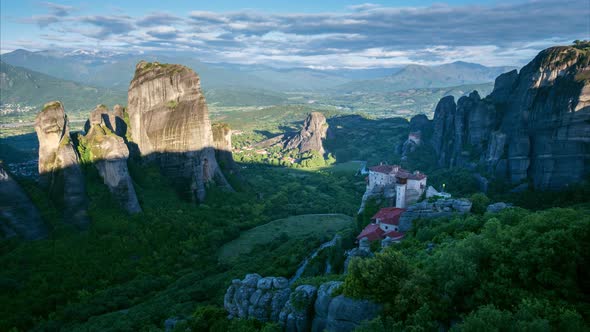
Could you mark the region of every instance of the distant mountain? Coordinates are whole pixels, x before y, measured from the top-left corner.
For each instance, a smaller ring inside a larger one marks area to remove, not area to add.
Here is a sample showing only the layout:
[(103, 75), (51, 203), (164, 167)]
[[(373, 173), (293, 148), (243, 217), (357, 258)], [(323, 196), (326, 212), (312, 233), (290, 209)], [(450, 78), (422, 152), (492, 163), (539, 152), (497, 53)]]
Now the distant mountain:
[(109, 54), (79, 50), (68, 52), (49, 51), (33, 52), (22, 50), (15, 51), (1, 55), (1, 60), (15, 66), (19, 66), (63, 79), (70, 80), (92, 85), (126, 90), (133, 75), (135, 64), (142, 60), (181, 64), (189, 67), (199, 74), (204, 89), (241, 89), (245, 88), (278, 91), (296, 91), (322, 89), (336, 86), (350, 81), (350, 73), (341, 75), (333, 71), (326, 71), (303, 68), (279, 69), (265, 66), (221, 64), (204, 63), (188, 56), (178, 56), (147, 54)]
[(338, 86), (334, 90), (340, 93), (363, 92), (390, 92), (418, 88), (440, 88), (445, 87), (493, 82), (496, 77), (505, 72), (515, 69), (514, 67), (488, 67), (478, 64), (463, 62), (455, 62), (436, 66), (409, 65), (391, 75), (376, 79), (351, 82)]
[(60, 100), (68, 110), (69, 114), (75, 114), (76, 111), (89, 110), (102, 103), (109, 105), (113, 105), (117, 103), (126, 104), (127, 97), (126, 93), (116, 90), (89, 86), (78, 83), (57, 78), (20, 67), (16, 67), (0, 61), (0, 88), (2, 92), (0, 95), (0, 104), (18, 104), (22, 106), (28, 106), (35, 109), (52, 100)]

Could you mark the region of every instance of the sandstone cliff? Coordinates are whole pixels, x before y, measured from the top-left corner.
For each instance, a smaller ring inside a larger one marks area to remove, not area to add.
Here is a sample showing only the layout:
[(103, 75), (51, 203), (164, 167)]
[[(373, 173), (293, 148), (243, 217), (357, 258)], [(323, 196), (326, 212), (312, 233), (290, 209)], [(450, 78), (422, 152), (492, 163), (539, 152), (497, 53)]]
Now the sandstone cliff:
[(89, 118), (86, 122), (84, 128), (84, 132), (88, 133), (91, 127), (96, 124), (102, 124), (119, 136), (125, 138), (127, 133), (127, 125), (125, 121), (126, 112), (124, 107), (118, 104), (114, 106), (113, 112), (110, 112), (106, 106), (102, 104), (97, 106), (91, 113)]
[(109, 127), (105, 120), (109, 121), (109, 118), (98, 117), (95, 115), (104, 112), (109, 113), (105, 106), (99, 105), (91, 114), (90, 122), (91, 126), (86, 135), (79, 138), (79, 142), (87, 162), (91, 162), (96, 168), (111, 192), (124, 209), (130, 213), (137, 213), (141, 211), (129, 172), (127, 166), (127, 160), (129, 156), (129, 151), (123, 138), (115, 134)]
[(221, 168), (229, 172), (233, 172), (237, 170), (237, 166), (233, 158), (232, 151), (232, 132), (228, 124), (221, 123), (215, 123), (212, 127), (213, 138), (216, 156), (216, 158)]
[(6, 238), (16, 236), (21, 237), (26, 240), (35, 240), (45, 238), (48, 234), (48, 230), (42, 219), (38, 210), (16, 181), (8, 174), (0, 162), (0, 236)]
[(219, 184), (229, 188), (229, 185), (221, 172), (215, 157), (214, 141), (205, 98), (200, 88), (200, 78), (190, 69), (180, 65), (161, 64), (156, 62), (150, 63), (143, 61), (137, 64), (135, 74), (130, 84), (128, 96), (128, 110), (132, 140), (138, 147), (140, 154), (145, 158), (157, 161), (163, 172), (179, 185), (190, 191), (195, 198), (200, 201), (204, 200), (206, 185), (214, 180)]
[(431, 142), (436, 152), (441, 166), (483, 166), (492, 174), (516, 184), (528, 180), (537, 189), (558, 189), (580, 181), (588, 174), (590, 162), (590, 72), (590, 50), (571, 47), (554, 47), (543, 51), (518, 73), (514, 71), (501, 75), (496, 79), (494, 91), (482, 100), (476, 92), (461, 98), (455, 104), (452, 97), (444, 97), (437, 106), (433, 122), (434, 131)]
[(39, 166), (40, 184), (49, 190), (56, 203), (64, 206), (64, 218), (66, 222), (72, 224), (81, 229), (87, 227), (89, 223), (87, 212), (87, 200), (85, 190), (85, 180), (79, 164), (79, 159), (71, 141), (67, 117), (60, 102), (54, 101), (44, 105), (43, 109), (35, 118), (35, 129), (39, 142)]
[(305, 120), (301, 131), (297, 134), (287, 139), (284, 143), (284, 147), (287, 149), (298, 149), (300, 153), (311, 151), (317, 151), (322, 157), (325, 153), (323, 145), (323, 140), (326, 138), (328, 127), (325, 116), (321, 113), (317, 112), (311, 112)]

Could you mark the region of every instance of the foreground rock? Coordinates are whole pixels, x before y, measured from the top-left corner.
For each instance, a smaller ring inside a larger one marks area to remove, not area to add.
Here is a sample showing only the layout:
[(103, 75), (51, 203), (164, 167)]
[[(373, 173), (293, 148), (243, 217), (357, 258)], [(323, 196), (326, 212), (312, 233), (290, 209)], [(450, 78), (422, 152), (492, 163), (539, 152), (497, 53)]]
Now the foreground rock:
[(516, 184), (529, 179), (537, 189), (559, 189), (583, 180), (588, 173), (590, 162), (590, 60), (589, 51), (572, 47), (553, 47), (543, 51), (519, 72), (513, 71), (499, 76), (496, 80), (493, 92), (482, 100), (476, 92), (460, 98), (456, 105), (452, 97), (442, 98), (436, 108), (433, 123), (434, 131), (431, 141), (441, 166), (456, 166), (479, 165), (487, 168), (488, 172)]
[(229, 185), (221, 171), (216, 160), (212, 130), (205, 98), (200, 88), (200, 78), (190, 69), (180, 65), (161, 64), (156, 62), (150, 63), (143, 61), (137, 64), (135, 74), (129, 88), (128, 101), (128, 111), (133, 142), (137, 145), (142, 157), (156, 161), (164, 174), (168, 176), (182, 189), (190, 192), (199, 202), (205, 198), (207, 184), (213, 181), (229, 189)]
[(36, 240), (46, 238), (48, 234), (48, 229), (42, 220), (39, 212), (26, 194), (15, 180), (8, 174), (0, 162), (0, 231), (4, 238), (13, 237), (20, 237), (26, 240)]
[(448, 217), (457, 214), (463, 214), (467, 213), (471, 210), (472, 204), (468, 199), (439, 199), (433, 202), (424, 201), (408, 206), (405, 212), (401, 216), (399, 222), (399, 228), (401, 232), (406, 232), (412, 227), (412, 221), (421, 218), (429, 218)]
[(295, 332), (312, 331), (316, 332), (327, 331), (353, 331), (362, 321), (373, 319), (379, 314), (381, 307), (369, 301), (351, 299), (341, 295), (333, 297), (333, 292), (340, 286), (342, 282), (329, 282), (322, 284), (319, 288), (309, 285), (300, 285), (293, 291), (289, 288), (287, 279), (270, 277), (263, 278), (256, 274), (249, 274), (242, 280), (235, 279), (228, 289), (224, 298), (224, 307), (228, 312), (230, 318), (253, 319), (265, 322), (270, 321), (280, 323), (286, 331)]
[(79, 159), (71, 140), (69, 130), (68, 119), (60, 102), (54, 101), (44, 105), (43, 109), (35, 118), (35, 129), (39, 142), (39, 172), (41, 185), (48, 189), (58, 205), (64, 205), (64, 220), (80, 229), (86, 228), (90, 222), (87, 213), (87, 201), (85, 189), (85, 180), (79, 164)]
[(107, 127), (104, 121), (97, 123), (94, 122), (86, 135), (80, 138), (80, 143), (83, 147), (87, 158), (97, 169), (104, 182), (108, 187), (115, 198), (126, 211), (130, 213), (136, 213), (141, 212), (141, 210), (130, 175), (128, 171), (127, 162), (129, 155), (129, 151), (125, 143), (123, 138), (118, 136)]

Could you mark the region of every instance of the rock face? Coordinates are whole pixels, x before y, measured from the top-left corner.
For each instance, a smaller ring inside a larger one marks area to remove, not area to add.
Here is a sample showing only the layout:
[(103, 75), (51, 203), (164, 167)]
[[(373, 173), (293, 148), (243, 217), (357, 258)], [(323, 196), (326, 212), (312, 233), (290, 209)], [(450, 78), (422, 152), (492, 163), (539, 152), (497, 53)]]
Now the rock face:
[(228, 184), (218, 165), (215, 155), (213, 135), (205, 98), (200, 88), (200, 78), (190, 69), (180, 65), (149, 63), (143, 61), (137, 64), (134, 77), (130, 84), (128, 98), (128, 111), (133, 142), (137, 145), (142, 157), (157, 161), (162, 171), (177, 184), (190, 192), (197, 200), (202, 201), (206, 193), (205, 189), (207, 184), (214, 181), (228, 188)]
[(87, 134), (79, 140), (81, 145), (83, 141), (83, 144), (90, 162), (94, 164), (105, 183), (115, 198), (126, 211), (130, 213), (135, 213), (142, 212), (128, 171), (127, 162), (129, 155), (129, 151), (122, 137), (118, 136), (108, 128), (104, 122), (99, 123), (93, 123)]
[(251, 319), (256, 319), (263, 322), (270, 321), (278, 321), (281, 311), (289, 299), (291, 292), (286, 278), (275, 278), (271, 277), (263, 278), (257, 274), (249, 274), (242, 280), (236, 279), (232, 281), (232, 285), (228, 289), (224, 298), (224, 306), (231, 317)]
[(425, 140), (430, 138), (432, 130), (432, 123), (424, 114), (420, 114), (413, 117), (410, 121), (410, 131), (407, 140), (402, 144), (401, 149), (402, 160), (406, 160), (409, 154), (413, 152), (422, 144), (422, 140)]
[(126, 137), (127, 129), (127, 125), (125, 121), (126, 112), (124, 107), (118, 104), (114, 106), (113, 112), (109, 112), (109, 111), (106, 105), (100, 104), (102, 105), (97, 105), (95, 109), (91, 113), (89, 118), (86, 122), (84, 128), (84, 132), (88, 133), (91, 127), (96, 124), (102, 124), (105, 126), (117, 135), (124, 138)]
[(215, 147), (216, 158), (221, 168), (230, 172), (237, 171), (237, 165), (236, 165), (232, 155), (232, 132), (229, 125), (221, 123), (215, 123), (212, 127), (214, 147)]
[(452, 216), (454, 214), (463, 214), (469, 212), (471, 209), (472, 203), (466, 199), (440, 199), (433, 202), (429, 202), (425, 201), (408, 206), (405, 212), (401, 215), (399, 223), (399, 230), (402, 232), (406, 232), (411, 228), (413, 220), (421, 218), (432, 218)]
[(323, 140), (326, 138), (328, 127), (325, 116), (321, 113), (317, 112), (311, 112), (304, 122), (303, 127), (298, 134), (288, 139), (284, 144), (286, 149), (298, 149), (302, 153), (310, 151), (317, 151), (320, 155), (324, 155), (325, 151), (323, 145)]
[(322, 284), (319, 288), (309, 285), (300, 285), (293, 291), (289, 288), (287, 279), (268, 277), (264, 278), (256, 274), (249, 274), (242, 280), (233, 280), (224, 297), (224, 306), (231, 318), (255, 319), (264, 322), (268, 321), (279, 322), (287, 332), (353, 331), (362, 321), (375, 318), (381, 310), (381, 306), (366, 300), (354, 300), (341, 295), (333, 297), (333, 292), (340, 286), (341, 282), (329, 282)]
[(456, 107), (451, 97), (442, 98), (436, 108), (433, 122), (434, 132), (431, 142), (436, 152), (441, 166), (464, 166), (470, 163), (482, 165), (492, 174), (516, 184), (529, 179), (537, 189), (559, 189), (580, 181), (588, 174), (590, 162), (590, 98), (590, 52), (572, 47), (554, 47), (543, 51), (519, 72), (512, 71), (497, 77), (493, 92), (482, 100), (475, 92), (458, 100)]
[(85, 181), (79, 163), (79, 159), (71, 141), (67, 117), (60, 102), (56, 101), (45, 104), (42, 111), (35, 118), (35, 129), (39, 142), (39, 172), (41, 185), (49, 189), (52, 196), (58, 204), (64, 206), (65, 221), (81, 229), (87, 228), (89, 222), (87, 211), (87, 200), (85, 190)]
[(48, 229), (42, 220), (39, 212), (26, 194), (19, 185), (5, 170), (0, 163), (0, 232), (5, 238), (17, 236), (27, 240), (36, 240), (45, 238), (48, 234)]

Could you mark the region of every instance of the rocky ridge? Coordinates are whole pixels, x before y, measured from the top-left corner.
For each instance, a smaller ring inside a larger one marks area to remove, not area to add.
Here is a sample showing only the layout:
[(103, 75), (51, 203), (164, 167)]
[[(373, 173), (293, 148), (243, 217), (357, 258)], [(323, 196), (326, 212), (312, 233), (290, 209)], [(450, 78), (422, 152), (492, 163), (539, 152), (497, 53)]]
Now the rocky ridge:
[(496, 79), (493, 92), (483, 100), (476, 92), (460, 98), (455, 105), (453, 96), (440, 99), (435, 111), (431, 143), (437, 155), (440, 166), (484, 167), (489, 173), (516, 184), (528, 180), (537, 189), (559, 189), (580, 181), (588, 174), (590, 163), (590, 87), (590, 51), (573, 47), (552, 47), (541, 52), (530, 63), (523, 67), (519, 73), (515, 70), (501, 75)]

